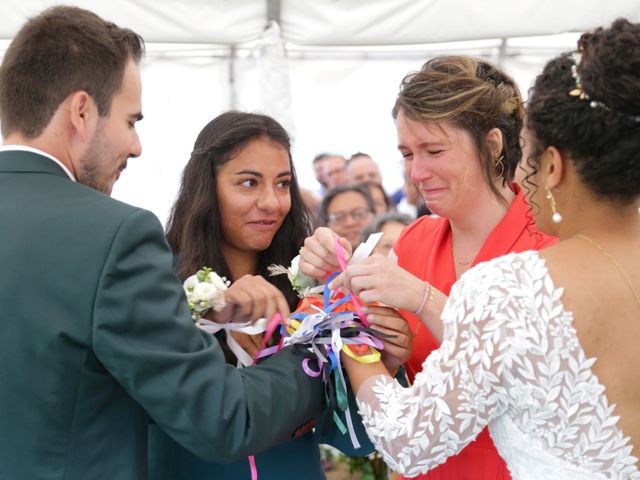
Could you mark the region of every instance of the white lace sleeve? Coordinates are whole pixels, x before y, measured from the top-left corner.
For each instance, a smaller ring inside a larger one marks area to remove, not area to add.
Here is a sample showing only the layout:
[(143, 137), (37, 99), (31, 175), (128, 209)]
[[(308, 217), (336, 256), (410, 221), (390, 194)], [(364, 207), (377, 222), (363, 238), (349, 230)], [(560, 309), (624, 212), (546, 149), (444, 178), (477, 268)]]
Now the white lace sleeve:
[(485, 263), (466, 273), (454, 287), (443, 312), (444, 336), (441, 346), (427, 358), (412, 387), (404, 388), (386, 377), (373, 378), (364, 383), (358, 391), (358, 402), (367, 432), (384, 459), (393, 469), (410, 476), (425, 472), (439, 464), (471, 442), (488, 423), (507, 409), (507, 395), (501, 380), (502, 369), (516, 351), (523, 353), (509, 325), (513, 310), (522, 299), (520, 293), (506, 277), (497, 263)]

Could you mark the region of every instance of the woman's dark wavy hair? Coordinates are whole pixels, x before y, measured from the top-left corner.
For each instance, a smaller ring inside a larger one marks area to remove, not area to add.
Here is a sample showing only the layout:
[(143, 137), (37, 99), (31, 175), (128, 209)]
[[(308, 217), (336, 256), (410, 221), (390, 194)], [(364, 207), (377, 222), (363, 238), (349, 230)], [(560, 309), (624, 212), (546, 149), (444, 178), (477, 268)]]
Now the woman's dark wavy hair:
[[(530, 172), (524, 182), (528, 190), (537, 189), (533, 179), (539, 167), (540, 157), (547, 147), (553, 146), (572, 161), (578, 175), (596, 198), (601, 198), (623, 205), (632, 204), (640, 194), (640, 122), (633, 118), (640, 116), (640, 24), (634, 24), (625, 19), (618, 19), (608, 28), (598, 28), (594, 32), (582, 34), (578, 42), (578, 51), (582, 53), (582, 59), (577, 67), (583, 88), (590, 99), (581, 99), (568, 93), (577, 86), (570, 70), (574, 64), (571, 52), (563, 54), (548, 63), (531, 88), (526, 117), (526, 125), (532, 139), (531, 154), (526, 160)], [(591, 105), (591, 101), (603, 102), (607, 108)]]
[(176, 270), (179, 277), (184, 279), (204, 266), (210, 266), (219, 274), (233, 280), (229, 266), (222, 253), (221, 243), (223, 238), (217, 194), (216, 182), (219, 169), (230, 160), (250, 141), (259, 138), (267, 138), (287, 150), (292, 176), (290, 187), (291, 208), (268, 248), (259, 254), (256, 274), (262, 275), (284, 293), (292, 309), (296, 306), (298, 299), (285, 275), (270, 277), (266, 268), (272, 264), (287, 266), (298, 253), (305, 239), (311, 232), (310, 217), (302, 199), (291, 155), (289, 135), (279, 123), (269, 116), (229, 110), (215, 118), (204, 127), (196, 139), (191, 157), (184, 170), (178, 196), (172, 208), (167, 226), (167, 239), (177, 258)]
[[(499, 178), (503, 186), (512, 182), (521, 157), (519, 138), (523, 122), (522, 98), (516, 83), (508, 74), (484, 60), (468, 56), (440, 56), (427, 61), (418, 72), (408, 74), (402, 81), (392, 114), (395, 120), (401, 110), (411, 120), (425, 123), (447, 121), (469, 133), (473, 139), (480, 156), (480, 165), (486, 182), (495, 197), (507, 203), (496, 187), (494, 181)], [(485, 135), (494, 128), (498, 128), (503, 134), (503, 147), (500, 153), (502, 166), (493, 159)]]

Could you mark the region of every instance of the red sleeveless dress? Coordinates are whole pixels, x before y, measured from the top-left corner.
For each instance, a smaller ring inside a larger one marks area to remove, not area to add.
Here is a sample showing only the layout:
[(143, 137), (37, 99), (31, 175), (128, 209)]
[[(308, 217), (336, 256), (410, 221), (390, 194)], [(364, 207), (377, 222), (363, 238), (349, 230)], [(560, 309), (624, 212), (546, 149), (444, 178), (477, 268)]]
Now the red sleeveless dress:
[[(416, 276), (428, 282), (448, 296), (453, 284), (456, 280), (451, 240), (451, 230), (449, 220), (442, 218), (433, 218), (424, 216), (406, 228), (394, 246), (399, 265)], [(508, 253), (542, 249), (557, 242), (556, 238), (545, 235), (537, 231), (522, 192), (517, 191), (517, 195), (502, 220), (490, 234), (481, 248), (472, 265), (498, 257)], [(511, 477), (504, 461), (499, 455), (486, 428), (475, 439), (457, 455), (451, 457), (443, 464), (416, 478), (432, 480), (510, 480)], [(440, 345), (416, 316), (406, 312), (405, 316), (413, 332), (418, 332), (413, 340), (413, 350), (411, 358), (405, 365), (410, 382), (422, 368), (422, 364), (429, 354)]]

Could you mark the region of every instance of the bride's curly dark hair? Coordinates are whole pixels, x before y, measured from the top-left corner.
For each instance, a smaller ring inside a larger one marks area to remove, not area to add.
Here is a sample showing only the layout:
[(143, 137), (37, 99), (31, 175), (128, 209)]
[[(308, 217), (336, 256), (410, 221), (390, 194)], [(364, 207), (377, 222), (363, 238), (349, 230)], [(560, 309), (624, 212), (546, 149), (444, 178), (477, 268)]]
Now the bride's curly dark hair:
[(293, 310), (296, 306), (298, 299), (285, 275), (270, 277), (266, 268), (272, 264), (288, 266), (311, 231), (310, 215), (302, 199), (291, 155), (290, 138), (284, 128), (274, 119), (265, 115), (228, 110), (208, 123), (197, 137), (191, 157), (184, 170), (178, 196), (172, 208), (167, 225), (167, 239), (177, 259), (176, 271), (180, 278), (184, 279), (204, 266), (210, 266), (219, 274), (233, 280), (229, 267), (222, 253), (221, 243), (223, 235), (217, 198), (216, 180), (219, 170), (242, 148), (253, 139), (265, 137), (280, 145), (287, 151), (292, 175), (290, 187), (291, 208), (269, 247), (258, 255), (257, 274), (263, 276), (284, 294)]
[[(578, 51), (583, 55), (577, 69), (583, 88), (590, 99), (581, 99), (568, 93), (577, 87), (571, 71), (574, 61), (571, 53), (562, 54), (548, 63), (531, 88), (527, 106), (525, 123), (533, 142), (530, 149), (531, 155), (525, 159), (530, 171), (523, 185), (530, 190), (538, 188), (533, 179), (538, 168), (541, 154), (548, 146), (554, 146), (565, 156), (570, 158), (579, 176), (595, 197), (615, 202), (620, 205), (628, 205), (637, 200), (640, 193), (640, 24), (634, 24), (625, 19), (618, 19), (608, 28), (598, 28), (594, 32), (583, 34), (578, 42)], [(591, 101), (600, 102), (606, 106), (591, 105)]]

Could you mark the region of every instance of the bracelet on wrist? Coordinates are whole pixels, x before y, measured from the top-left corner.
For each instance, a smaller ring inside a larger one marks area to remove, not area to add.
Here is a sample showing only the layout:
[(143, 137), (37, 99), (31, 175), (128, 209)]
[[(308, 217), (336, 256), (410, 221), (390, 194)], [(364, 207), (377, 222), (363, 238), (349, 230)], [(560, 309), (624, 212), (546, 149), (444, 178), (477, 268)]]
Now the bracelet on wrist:
[(434, 291), (433, 287), (427, 282), (424, 282), (425, 288), (423, 296), (419, 306), (416, 310), (412, 312), (414, 315), (419, 316), (427, 304), (433, 299)]

